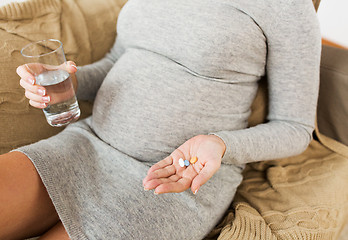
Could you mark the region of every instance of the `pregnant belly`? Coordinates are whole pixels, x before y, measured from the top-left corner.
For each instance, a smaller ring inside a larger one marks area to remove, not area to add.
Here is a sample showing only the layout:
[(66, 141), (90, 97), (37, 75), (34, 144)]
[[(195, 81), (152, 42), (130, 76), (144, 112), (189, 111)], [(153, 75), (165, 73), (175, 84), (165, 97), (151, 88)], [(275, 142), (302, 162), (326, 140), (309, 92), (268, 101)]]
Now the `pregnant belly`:
[(256, 90), (256, 84), (230, 84), (202, 78), (193, 75), (180, 65), (170, 60), (150, 52), (134, 50), (128, 52), (121, 57), (106, 77), (97, 95), (94, 105), (92, 121), (92, 127), (97, 135), (103, 140), (115, 148), (133, 157), (143, 161), (155, 162), (167, 156), (176, 148), (190, 138), (199, 134), (205, 134), (222, 130), (231, 130), (245, 128), (250, 106)]

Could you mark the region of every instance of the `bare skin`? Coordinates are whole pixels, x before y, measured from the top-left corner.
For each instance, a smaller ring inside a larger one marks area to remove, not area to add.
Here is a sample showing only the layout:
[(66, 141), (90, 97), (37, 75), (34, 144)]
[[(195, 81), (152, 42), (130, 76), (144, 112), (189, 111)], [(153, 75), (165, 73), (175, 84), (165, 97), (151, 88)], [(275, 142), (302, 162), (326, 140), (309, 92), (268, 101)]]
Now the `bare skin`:
[(38, 239), (40, 240), (70, 240), (70, 239), (62, 223), (59, 221), (56, 225), (43, 235)]
[[(0, 239), (24, 239), (43, 234), (53, 227), (59, 222), (59, 218), (43, 184), (35, 168), (30, 160), (23, 154), (19, 152), (12, 152), (0, 156), (0, 194)], [(54, 238), (57, 239), (64, 239), (62, 238)]]

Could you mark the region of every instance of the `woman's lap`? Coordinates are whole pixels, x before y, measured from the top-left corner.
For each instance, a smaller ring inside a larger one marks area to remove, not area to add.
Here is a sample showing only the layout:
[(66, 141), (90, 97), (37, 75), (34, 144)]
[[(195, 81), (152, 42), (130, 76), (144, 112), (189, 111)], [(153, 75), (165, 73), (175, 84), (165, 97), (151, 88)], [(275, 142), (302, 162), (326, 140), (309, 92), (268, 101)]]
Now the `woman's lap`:
[(81, 239), (98, 238), (102, 236), (116, 239), (129, 237), (147, 239), (155, 238), (160, 239), (170, 238), (199, 239), (209, 232), (221, 218), (231, 202), (235, 191), (242, 178), (240, 169), (230, 165), (222, 165), (219, 171), (202, 187), (197, 195), (193, 195), (189, 190), (178, 194), (172, 194), (154, 195), (152, 191), (143, 191), (142, 180), (146, 175), (149, 163), (141, 162), (121, 152), (102, 141), (89, 129), (88, 125), (83, 122), (69, 127), (59, 134), (53, 137), (19, 149), (31, 159), (37, 169), (44, 184), (55, 206), (60, 218), (72, 239)]

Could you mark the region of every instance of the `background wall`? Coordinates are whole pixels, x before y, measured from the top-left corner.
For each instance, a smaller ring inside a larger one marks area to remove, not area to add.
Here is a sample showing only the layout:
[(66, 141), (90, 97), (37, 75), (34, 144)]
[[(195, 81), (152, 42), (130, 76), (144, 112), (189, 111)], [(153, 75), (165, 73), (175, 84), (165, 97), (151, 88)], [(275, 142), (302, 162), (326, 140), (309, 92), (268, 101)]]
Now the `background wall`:
[(321, 0), (318, 11), (318, 16), (321, 27), (321, 30), (323, 38), (348, 48), (348, 0)]

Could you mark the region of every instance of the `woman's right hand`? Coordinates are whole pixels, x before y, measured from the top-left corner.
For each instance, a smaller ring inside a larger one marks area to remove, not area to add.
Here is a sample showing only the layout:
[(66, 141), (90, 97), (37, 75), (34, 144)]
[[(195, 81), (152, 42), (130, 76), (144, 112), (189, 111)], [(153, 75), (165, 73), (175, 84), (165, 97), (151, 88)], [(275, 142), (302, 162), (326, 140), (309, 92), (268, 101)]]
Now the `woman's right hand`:
[[(45, 87), (36, 84), (35, 78), (32, 72), (28, 67), (29, 64), (25, 64), (18, 67), (16, 71), (19, 76), (21, 77), (20, 82), (20, 86), (25, 89), (25, 95), (29, 100), (29, 104), (34, 107), (42, 109), (47, 107), (47, 105), (50, 101), (50, 97), (47, 93)], [(77, 70), (76, 64), (72, 61), (68, 61), (68, 62), (60, 67), (61, 69), (66, 71), (69, 73), (73, 83), (76, 92), (77, 86), (77, 82), (75, 74)], [(34, 67), (44, 68), (41, 64)]]

